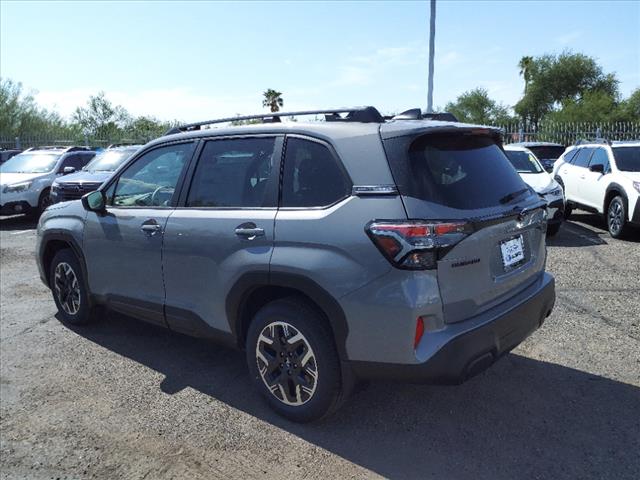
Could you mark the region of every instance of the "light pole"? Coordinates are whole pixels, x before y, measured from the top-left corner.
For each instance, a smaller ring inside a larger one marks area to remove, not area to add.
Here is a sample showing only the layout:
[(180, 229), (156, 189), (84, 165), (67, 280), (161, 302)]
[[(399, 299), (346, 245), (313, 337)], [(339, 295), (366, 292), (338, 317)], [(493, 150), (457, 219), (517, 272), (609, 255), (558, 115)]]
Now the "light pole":
[(435, 27), (436, 5), (436, 0), (430, 0), (430, 25), (429, 48), (429, 59), (428, 84), (427, 113), (433, 113), (433, 87), (434, 65), (435, 41)]

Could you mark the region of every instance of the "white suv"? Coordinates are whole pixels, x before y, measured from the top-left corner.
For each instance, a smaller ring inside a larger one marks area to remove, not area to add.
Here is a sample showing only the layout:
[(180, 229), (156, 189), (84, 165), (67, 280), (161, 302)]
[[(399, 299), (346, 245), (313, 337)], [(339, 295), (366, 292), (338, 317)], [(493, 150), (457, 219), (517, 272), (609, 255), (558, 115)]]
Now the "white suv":
[(565, 211), (566, 219), (570, 214), (573, 207), (603, 214), (611, 236), (617, 239), (625, 234), (630, 224), (640, 225), (640, 142), (586, 143), (571, 147), (555, 163), (553, 171), (554, 178), (563, 186), (567, 203)]
[(0, 166), (0, 215), (8, 215), (26, 213), (41, 213), (50, 203), (50, 188), (55, 179), (62, 175), (79, 171), (95, 156), (96, 152), (84, 147), (41, 147), (29, 149), (9, 159)]

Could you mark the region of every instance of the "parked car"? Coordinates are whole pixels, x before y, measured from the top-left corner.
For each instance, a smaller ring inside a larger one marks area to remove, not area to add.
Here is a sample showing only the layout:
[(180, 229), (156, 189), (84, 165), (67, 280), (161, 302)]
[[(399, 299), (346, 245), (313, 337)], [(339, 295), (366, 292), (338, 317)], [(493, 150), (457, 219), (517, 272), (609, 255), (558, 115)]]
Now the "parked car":
[(0, 164), (4, 163), (5, 162), (14, 156), (22, 152), (22, 150), (14, 149), (0, 149)]
[(548, 222), (547, 235), (552, 236), (558, 233), (564, 217), (565, 202), (562, 188), (549, 173), (547, 173), (535, 155), (527, 148), (515, 145), (505, 145), (505, 152), (509, 160), (523, 180), (537, 193), (547, 202), (548, 214)]
[(566, 146), (561, 144), (550, 142), (521, 142), (512, 144), (511, 145), (524, 147), (527, 148), (536, 155), (547, 172), (552, 172), (555, 161), (563, 154), (566, 149)]
[(83, 324), (95, 319), (94, 308), (102, 306), (181, 332), (215, 339), (245, 350), (252, 381), (274, 410), (293, 421), (312, 421), (335, 411), (357, 379), (390, 378), (421, 382), (458, 383), (480, 372), (540, 327), (555, 305), (554, 278), (545, 271), (546, 203), (521, 180), (502, 151), (499, 129), (423, 119), (386, 121), (374, 107), (352, 109), (313, 111), (304, 114), (325, 115), (325, 122), (278, 122), (281, 116), (303, 115), (299, 112), (240, 117), (227, 120), (264, 119), (262, 124), (200, 129), (223, 120), (177, 127), (140, 150), (98, 189), (79, 200), (52, 205), (42, 216), (37, 229), (37, 261), (43, 282), (50, 288), (64, 323)]
[(586, 143), (571, 147), (559, 158), (554, 167), (553, 175), (564, 189), (567, 202), (565, 216), (567, 219), (574, 207), (601, 214), (607, 223), (608, 230), (612, 237), (619, 238), (625, 235), (631, 225), (640, 225), (640, 141), (632, 142)]
[(13, 157), (0, 166), (0, 214), (7, 215), (25, 213), (41, 213), (50, 203), (50, 186), (58, 176), (71, 173), (87, 164), (96, 153), (84, 147), (41, 147), (39, 148), (31, 148)]
[(143, 145), (128, 145), (122, 146), (111, 147), (98, 153), (91, 161), (78, 172), (58, 178), (53, 182), (50, 193), (51, 203), (79, 199), (85, 194), (95, 190), (117, 170), (117, 168)]

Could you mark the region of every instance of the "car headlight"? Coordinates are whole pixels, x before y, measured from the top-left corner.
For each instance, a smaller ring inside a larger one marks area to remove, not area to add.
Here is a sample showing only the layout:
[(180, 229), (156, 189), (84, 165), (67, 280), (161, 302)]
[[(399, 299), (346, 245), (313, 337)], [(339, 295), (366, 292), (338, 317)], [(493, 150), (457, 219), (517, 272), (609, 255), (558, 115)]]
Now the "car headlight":
[(6, 185), (3, 190), (3, 193), (16, 193), (24, 191), (27, 191), (31, 186), (33, 182), (31, 181), (27, 181), (29, 182), (24, 182), (12, 184), (10, 185)]
[(638, 182), (634, 181), (633, 184), (634, 187), (639, 194), (640, 192), (640, 182)]

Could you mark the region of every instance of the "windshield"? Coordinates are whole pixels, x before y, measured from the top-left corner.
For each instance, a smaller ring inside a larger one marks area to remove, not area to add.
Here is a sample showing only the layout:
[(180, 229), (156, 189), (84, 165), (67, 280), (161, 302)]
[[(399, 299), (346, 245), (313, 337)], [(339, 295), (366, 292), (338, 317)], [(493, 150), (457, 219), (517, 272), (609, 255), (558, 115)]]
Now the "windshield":
[(107, 150), (99, 154), (89, 163), (85, 166), (83, 170), (91, 172), (113, 172), (138, 149), (133, 148), (134, 149)]
[(622, 171), (636, 172), (640, 172), (640, 146), (636, 147), (614, 147), (612, 148), (617, 168)]
[(518, 173), (541, 173), (544, 171), (535, 157), (526, 151), (505, 150), (507, 157)]
[(389, 139), (384, 142), (392, 153), (389, 158), (393, 174), (401, 194), (459, 209), (473, 209), (490, 207), (512, 202), (529, 189), (509, 163), (502, 150), (493, 138), (482, 136), (465, 136), (457, 134), (443, 135), (425, 135), (413, 141), (406, 152), (402, 139)]
[(527, 148), (535, 154), (537, 158), (541, 159), (550, 160), (555, 160), (563, 154), (565, 150), (565, 146), (532, 146)]
[(22, 153), (11, 158), (0, 166), (0, 172), (5, 173), (46, 173), (52, 171), (55, 167), (57, 161), (61, 154), (29, 153)]

